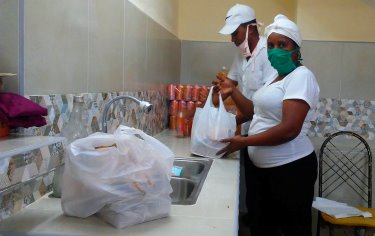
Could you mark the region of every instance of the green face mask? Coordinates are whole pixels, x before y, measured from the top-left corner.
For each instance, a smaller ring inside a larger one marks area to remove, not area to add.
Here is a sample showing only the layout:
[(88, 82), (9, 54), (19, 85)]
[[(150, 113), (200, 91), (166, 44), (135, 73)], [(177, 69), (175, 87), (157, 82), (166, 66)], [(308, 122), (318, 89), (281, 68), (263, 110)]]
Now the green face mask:
[(277, 70), (279, 75), (285, 75), (289, 73), (294, 70), (297, 66), (294, 63), (292, 59), (291, 54), (295, 51), (300, 49), (298, 48), (297, 48), (293, 50), (286, 50), (277, 48), (273, 48), (273, 49), (268, 50), (268, 59), (273, 67)]

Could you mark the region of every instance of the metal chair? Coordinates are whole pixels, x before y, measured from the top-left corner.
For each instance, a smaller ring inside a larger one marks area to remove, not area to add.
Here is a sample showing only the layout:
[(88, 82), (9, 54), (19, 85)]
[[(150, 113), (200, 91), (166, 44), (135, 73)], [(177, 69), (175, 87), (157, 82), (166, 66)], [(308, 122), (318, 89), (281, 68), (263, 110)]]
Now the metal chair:
[(361, 210), (371, 212), (374, 217), (369, 218), (357, 217), (350, 217), (337, 219), (319, 211), (318, 218), (316, 235), (320, 236), (321, 225), (329, 226), (329, 235), (333, 236), (335, 228), (343, 228), (344, 230), (354, 232), (354, 235), (359, 235), (368, 229), (375, 228), (375, 209), (371, 209), (372, 205), (372, 154), (368, 143), (359, 135), (353, 132), (347, 131), (340, 131), (329, 136), (323, 143), (320, 149), (319, 158), (319, 197), (321, 197), (340, 202), (344, 202)]

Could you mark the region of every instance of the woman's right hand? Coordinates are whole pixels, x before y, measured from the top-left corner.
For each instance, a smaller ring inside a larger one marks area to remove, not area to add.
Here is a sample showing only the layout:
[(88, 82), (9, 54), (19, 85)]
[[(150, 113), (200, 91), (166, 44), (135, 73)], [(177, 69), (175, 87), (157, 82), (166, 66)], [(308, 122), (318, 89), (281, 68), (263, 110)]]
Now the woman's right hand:
[(225, 98), (231, 95), (235, 86), (232, 81), (227, 78), (226, 76), (221, 76), (219, 73), (217, 76), (217, 80), (218, 82), (216, 86), (218, 91), (222, 96), (224, 98), (225, 96)]
[(225, 100), (231, 94), (231, 90), (227, 91), (227, 89), (223, 90), (224, 87), (227, 88), (231, 87), (232, 88), (237, 86), (237, 82), (232, 80), (227, 77), (225, 73), (219, 72), (216, 76), (216, 80), (212, 81), (213, 86), (214, 84), (213, 93), (214, 91), (212, 99), (214, 105), (217, 106), (219, 105), (218, 93), (220, 93), (223, 100)]

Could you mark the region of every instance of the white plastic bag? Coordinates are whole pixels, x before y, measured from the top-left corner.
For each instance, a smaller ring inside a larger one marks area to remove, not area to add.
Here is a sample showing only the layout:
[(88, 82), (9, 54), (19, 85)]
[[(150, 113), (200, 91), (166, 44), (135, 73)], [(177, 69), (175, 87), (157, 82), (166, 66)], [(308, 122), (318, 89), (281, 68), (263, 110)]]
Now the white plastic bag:
[(169, 148), (154, 138), (137, 129), (121, 126), (113, 134), (95, 133), (85, 138), (74, 141), (67, 148), (67, 155), (62, 184), (62, 209), (66, 215), (81, 217), (87, 217), (96, 213), (106, 221), (118, 228), (122, 228), (132, 225), (168, 216), (170, 211), (171, 203), (170, 194), (172, 190), (170, 183), (174, 154)]
[(236, 127), (236, 122), (235, 115), (226, 111), (221, 95), (219, 95), (219, 108), (215, 108), (212, 102), (212, 97), (213, 87), (211, 87), (205, 104), (203, 108), (197, 108), (194, 116), (192, 129), (191, 140), (191, 152), (194, 154), (206, 157), (213, 157), (220, 158), (225, 154), (217, 155), (215, 154), (227, 145), (227, 144), (219, 142), (222, 139), (232, 137), (235, 135)]

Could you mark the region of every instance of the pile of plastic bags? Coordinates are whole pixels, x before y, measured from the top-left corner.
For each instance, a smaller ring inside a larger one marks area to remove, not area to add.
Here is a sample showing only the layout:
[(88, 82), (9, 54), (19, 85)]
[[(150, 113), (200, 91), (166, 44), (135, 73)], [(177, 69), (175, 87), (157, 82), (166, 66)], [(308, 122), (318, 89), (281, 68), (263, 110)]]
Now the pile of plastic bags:
[(171, 201), (170, 194), (172, 190), (170, 183), (174, 154), (169, 148), (154, 138), (137, 129), (124, 126), (120, 126), (114, 134), (96, 133), (85, 138), (74, 141), (67, 148), (67, 155), (62, 183), (62, 209), (67, 216), (86, 217), (97, 213), (102, 219), (118, 228), (124, 228), (128, 226), (168, 216), (171, 208)]

